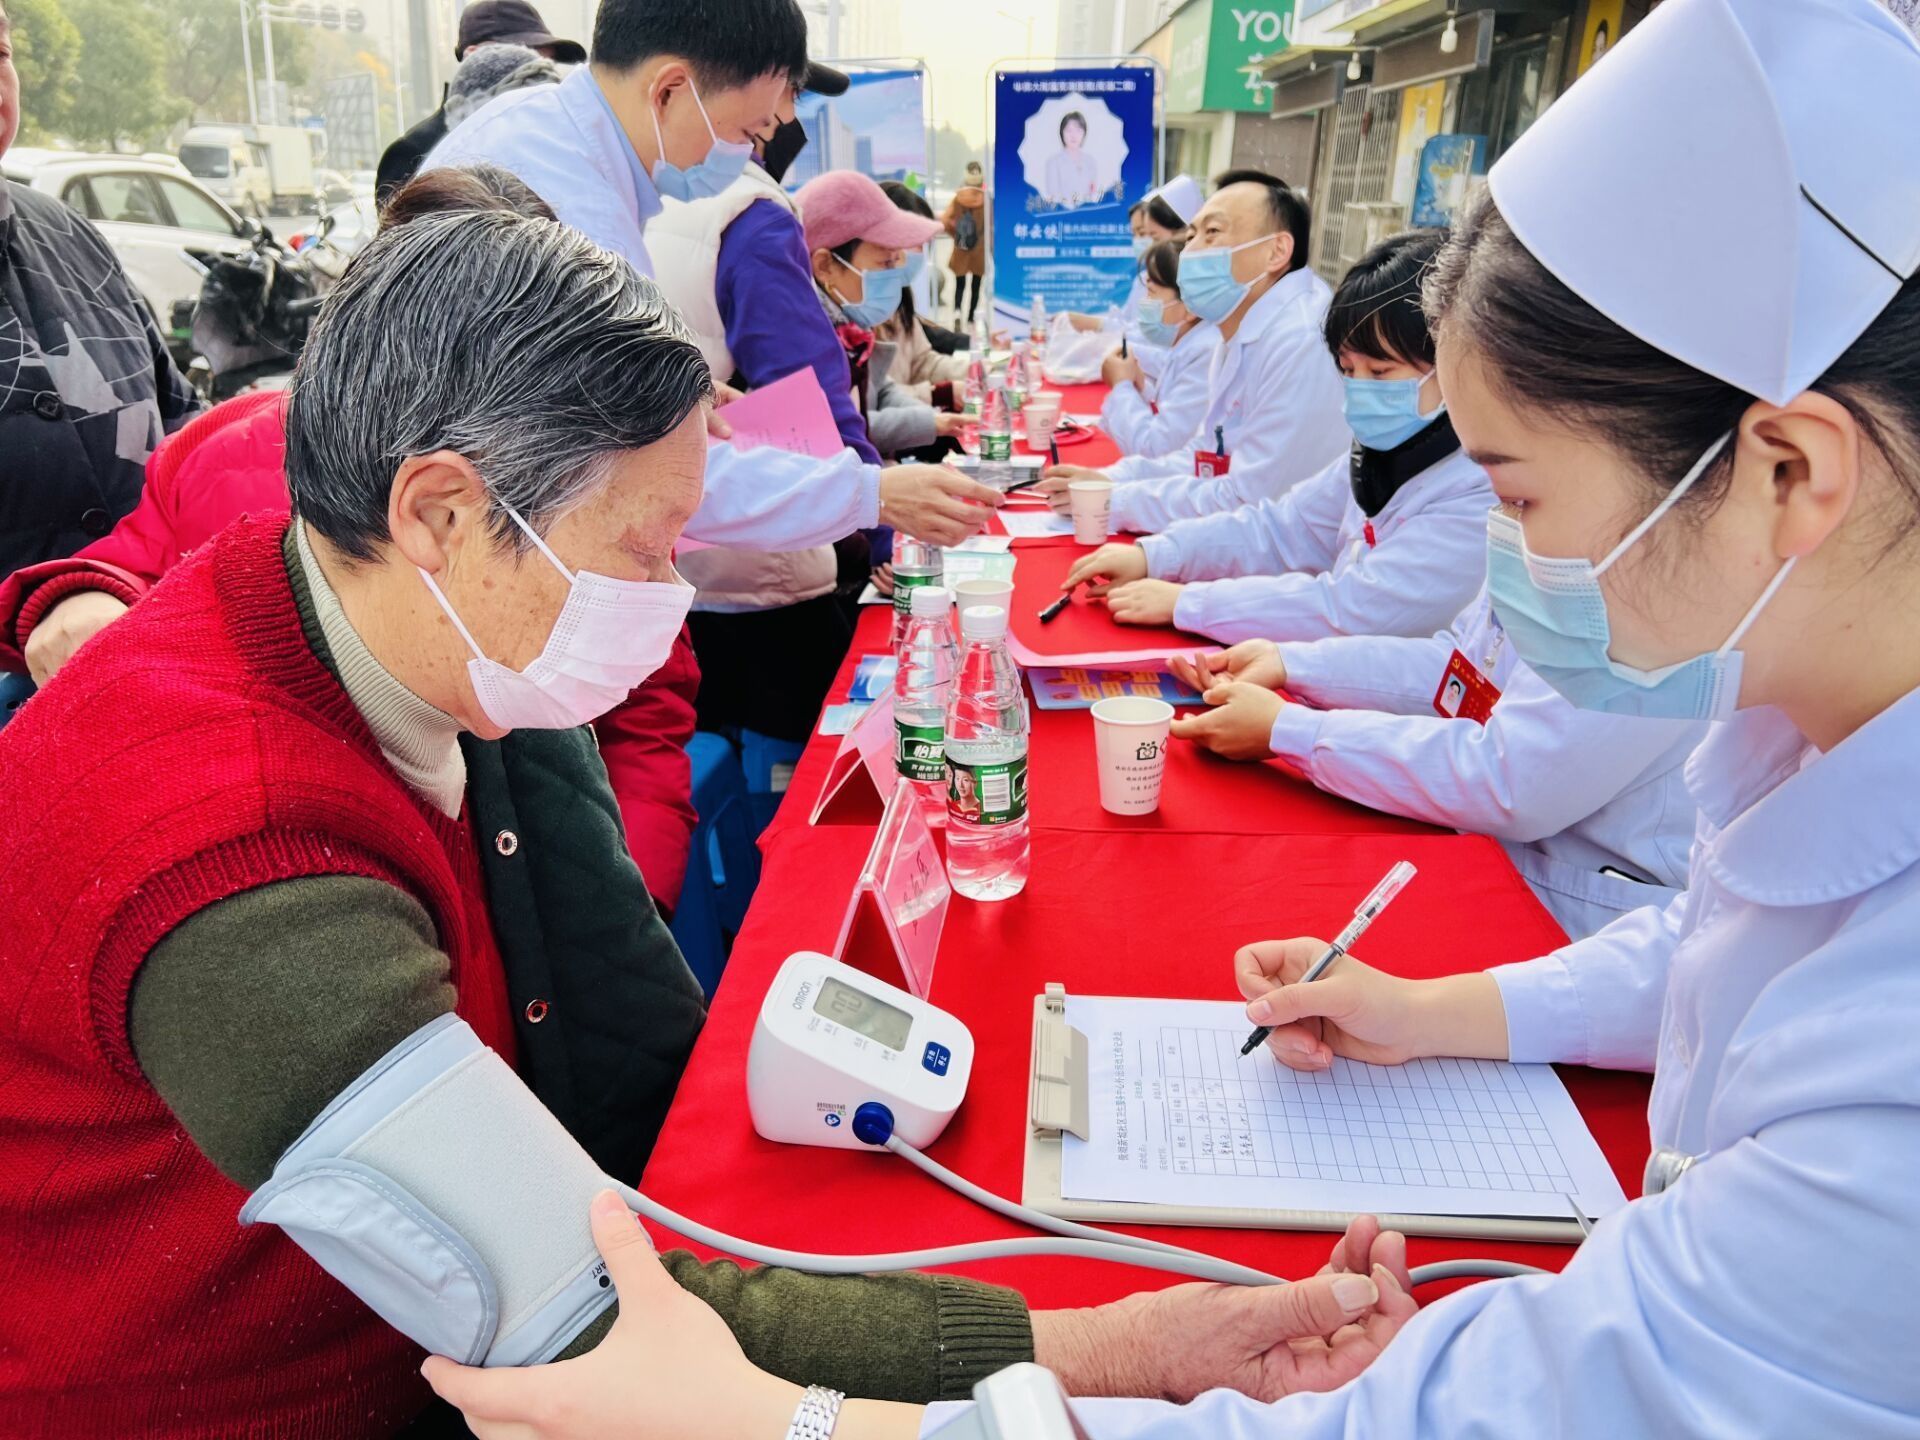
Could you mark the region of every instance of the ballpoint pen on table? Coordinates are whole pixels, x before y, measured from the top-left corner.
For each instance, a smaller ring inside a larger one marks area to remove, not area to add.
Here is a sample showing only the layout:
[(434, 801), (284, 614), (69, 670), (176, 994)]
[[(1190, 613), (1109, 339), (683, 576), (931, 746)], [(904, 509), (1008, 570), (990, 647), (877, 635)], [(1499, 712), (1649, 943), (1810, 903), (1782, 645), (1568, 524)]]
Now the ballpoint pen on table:
[[(1417, 873), (1411, 862), (1401, 861), (1394, 866), (1355, 911), (1354, 918), (1294, 984), (1307, 984), (1319, 979), (1337, 959), (1346, 954), (1368, 927)], [(1258, 1026), (1242, 1046), (1241, 1055), (1245, 1056), (1261, 1045), (1272, 1032), (1273, 1026)]]

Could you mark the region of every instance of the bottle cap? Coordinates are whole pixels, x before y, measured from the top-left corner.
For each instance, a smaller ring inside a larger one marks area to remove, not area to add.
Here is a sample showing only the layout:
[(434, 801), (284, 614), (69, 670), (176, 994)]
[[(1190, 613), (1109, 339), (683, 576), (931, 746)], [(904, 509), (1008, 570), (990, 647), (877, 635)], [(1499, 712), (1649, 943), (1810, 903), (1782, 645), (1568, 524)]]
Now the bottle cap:
[(1003, 637), (1006, 633), (1008, 616), (1005, 607), (980, 605), (966, 608), (961, 613), (961, 625), (963, 637), (967, 639), (993, 639)]
[(952, 603), (950, 593), (942, 584), (933, 583), (914, 587), (909, 596), (910, 612), (913, 617), (944, 617)]

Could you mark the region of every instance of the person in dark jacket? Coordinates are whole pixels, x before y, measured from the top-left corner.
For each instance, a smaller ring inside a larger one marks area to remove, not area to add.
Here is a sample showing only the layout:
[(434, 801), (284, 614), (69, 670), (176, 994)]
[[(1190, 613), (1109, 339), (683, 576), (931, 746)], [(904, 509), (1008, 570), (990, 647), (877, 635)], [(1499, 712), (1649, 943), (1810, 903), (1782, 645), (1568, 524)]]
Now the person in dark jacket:
[[(67, 555), (107, 533), (138, 501), (147, 458), (163, 435), (179, 428), (199, 406), (192, 390), (174, 365), (154, 317), (97, 229), (57, 199), (9, 181), (0, 181), (0, 573)], [(17, 130), (21, 109), (5, 0), (0, 0), (0, 156), (5, 154)]]
[[(475, 0), (461, 12), (454, 58), (463, 62), (471, 51), (490, 44), (509, 43), (525, 46), (560, 64), (575, 65), (586, 62), (586, 50), (579, 42), (553, 37), (536, 8), (525, 0)], [(429, 152), (447, 135), (450, 126), (443, 97), (443, 105), (394, 141), (381, 156), (376, 177), (376, 202), (383, 206), (393, 193), (413, 177)]]

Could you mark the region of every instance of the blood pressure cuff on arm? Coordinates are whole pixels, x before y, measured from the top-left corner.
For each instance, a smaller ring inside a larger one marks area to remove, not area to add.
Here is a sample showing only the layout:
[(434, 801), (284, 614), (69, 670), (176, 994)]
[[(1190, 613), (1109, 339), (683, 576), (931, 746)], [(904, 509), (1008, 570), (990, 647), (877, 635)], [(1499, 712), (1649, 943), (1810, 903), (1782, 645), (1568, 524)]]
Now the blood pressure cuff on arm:
[(611, 1182), (512, 1070), (467, 1024), (449, 1013), (415, 1031), (335, 1098), (279, 1160), (271, 1178), (241, 1208), (240, 1224), (273, 1223), (391, 1325), (428, 1350), (471, 1365), (514, 1366), (548, 1362), (616, 1298), (591, 1238), (588, 1203)]

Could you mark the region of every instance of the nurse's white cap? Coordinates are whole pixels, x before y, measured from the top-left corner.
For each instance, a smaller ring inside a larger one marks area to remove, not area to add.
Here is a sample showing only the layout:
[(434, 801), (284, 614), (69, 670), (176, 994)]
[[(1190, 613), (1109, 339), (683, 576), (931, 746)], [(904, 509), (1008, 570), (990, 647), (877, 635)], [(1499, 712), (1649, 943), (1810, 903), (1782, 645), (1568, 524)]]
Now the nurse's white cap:
[(1200, 183), (1190, 175), (1182, 174), (1170, 179), (1148, 194), (1147, 201), (1159, 197), (1186, 224), (1190, 225), (1204, 203), (1204, 197)]
[(1779, 405), (1803, 391), (1846, 351), (1920, 265), (1920, 42), (1874, 0), (1666, 0), (1558, 100), (1493, 167), (1488, 181), (1500, 211), (1521, 243), (1576, 294), (1633, 335), (1695, 368)]

